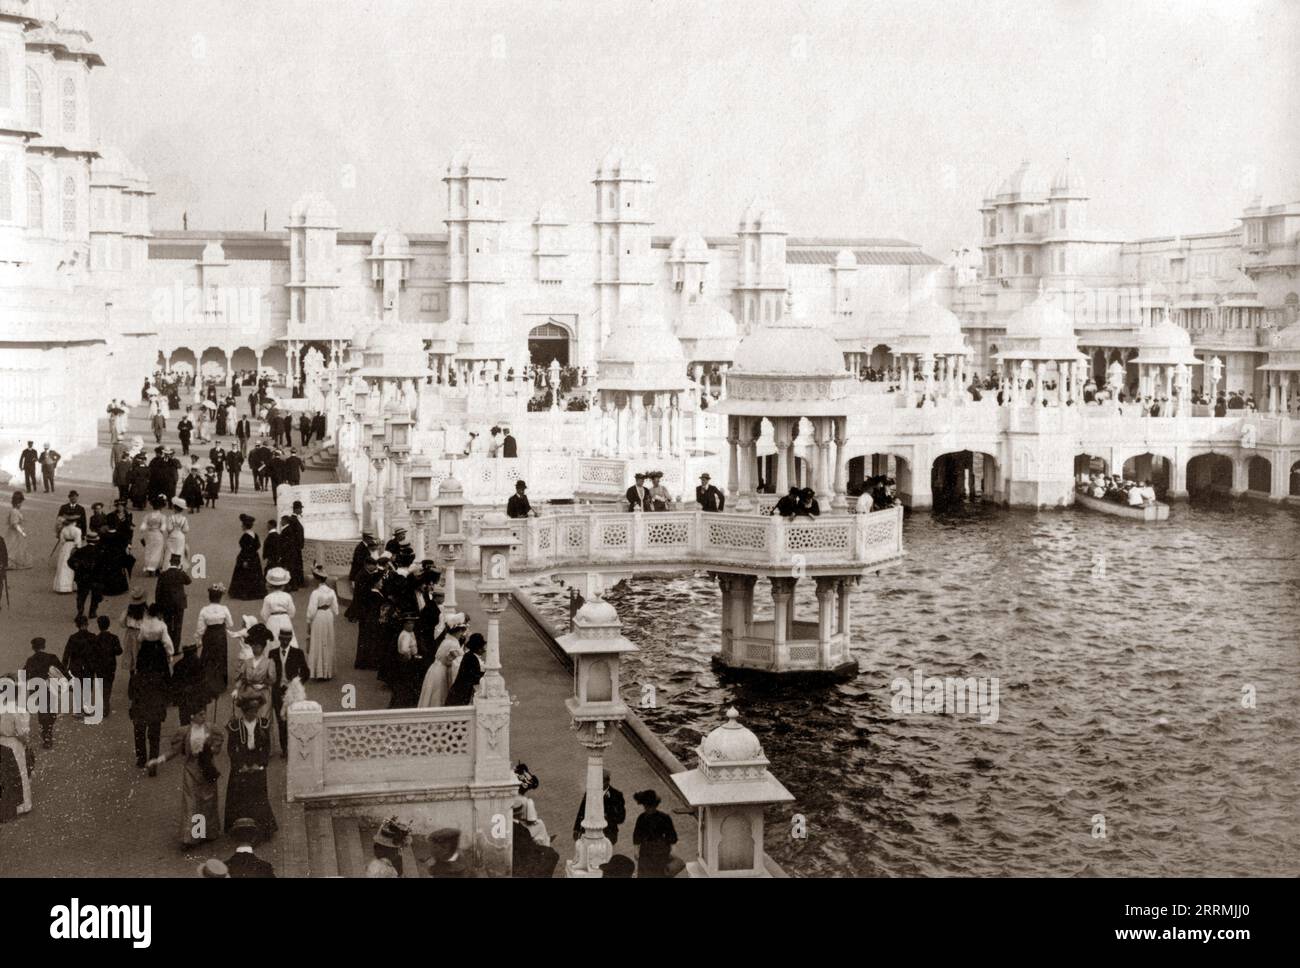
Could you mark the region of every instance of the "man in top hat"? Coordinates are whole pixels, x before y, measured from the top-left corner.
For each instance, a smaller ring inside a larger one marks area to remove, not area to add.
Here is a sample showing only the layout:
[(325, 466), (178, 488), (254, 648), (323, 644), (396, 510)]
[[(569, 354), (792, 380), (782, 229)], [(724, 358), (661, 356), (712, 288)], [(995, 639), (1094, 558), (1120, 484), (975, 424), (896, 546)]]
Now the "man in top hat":
[(459, 851), (460, 833), (456, 828), (440, 828), (428, 836), (432, 850), (428, 868), (431, 878), (466, 878), (471, 876), (469, 868)]
[(287, 568), (291, 578), (289, 590), (298, 590), (306, 585), (303, 562), (303, 553), (305, 546), (305, 531), (301, 518), (303, 506), (301, 501), (293, 501), (292, 506), (292, 514), (283, 519), (281, 531), (285, 545), (283, 552)]
[(509, 518), (522, 518), (536, 515), (526, 494), (527, 485), (525, 481), (517, 480), (515, 487), (516, 493), (510, 497), (507, 503), (506, 513)]
[(57, 517), (75, 519), (84, 536), (89, 533), (86, 509), (80, 505), (78, 500), (79, 496), (77, 490), (71, 490), (68, 495), (68, 501), (58, 508)]
[(229, 870), (231, 878), (275, 878), (274, 868), (272, 864), (256, 855), (254, 847), (259, 838), (259, 827), (256, 821), (247, 817), (240, 817), (232, 825), (229, 832), (237, 845), (236, 851), (227, 860), (225, 865)]
[(98, 608), (103, 599), (103, 592), (101, 560), (100, 536), (95, 532), (85, 535), (85, 545), (73, 550), (68, 559), (68, 567), (73, 573), (76, 590), (76, 616), (85, 615), (85, 602), (90, 597), (90, 616), (96, 616)]
[(159, 573), (155, 593), (155, 602), (160, 608), (173, 643), (181, 642), (185, 611), (187, 606), (187, 594), (184, 587), (191, 583), (191, 577), (181, 568), (181, 555), (171, 554), (168, 566)]
[(649, 488), (645, 486), (646, 474), (637, 471), (634, 485), (628, 488), (625, 495), (629, 511), (651, 511), (651, 500)]
[(267, 652), (276, 670), (276, 678), (272, 688), (272, 714), (277, 722), (282, 757), (287, 758), (287, 717), (282, 709), (285, 692), (290, 680), (297, 679), (304, 684), (310, 679), (310, 671), (306, 657), (302, 650), (294, 644), (294, 630), (290, 627), (280, 627), (278, 631), (278, 642)]
[(36, 470), (39, 463), (39, 454), (33, 445), (33, 441), (28, 441), (26, 448), (20, 453), (20, 470), (24, 473), (25, 490), (30, 493), (36, 490)]
[[(284, 467), (285, 481), (292, 486), (298, 486), (301, 482), (301, 476), (304, 469), (304, 462), (298, 454), (296, 449), (291, 447), (288, 455), (284, 461)], [(286, 429), (286, 437), (291, 437), (291, 431)], [(286, 420), (292, 419), (286, 417)]]
[(716, 486), (711, 484), (711, 479), (709, 473), (702, 473), (700, 477), (700, 483), (695, 490), (697, 502), (703, 511), (710, 512), (720, 512), (724, 510), (725, 504), (725, 496)]

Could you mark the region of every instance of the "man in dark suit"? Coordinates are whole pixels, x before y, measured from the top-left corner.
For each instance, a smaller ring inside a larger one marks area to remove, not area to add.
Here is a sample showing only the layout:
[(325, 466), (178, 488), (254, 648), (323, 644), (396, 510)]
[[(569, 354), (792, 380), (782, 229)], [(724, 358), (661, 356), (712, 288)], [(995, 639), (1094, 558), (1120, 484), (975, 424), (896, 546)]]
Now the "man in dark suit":
[(286, 465), (282, 452), (276, 448), (272, 453), (268, 464), (268, 468), (273, 500), (278, 500), (278, 487), (286, 481)]
[[(225, 453), (225, 470), (228, 476), (231, 493), (239, 493), (239, 480), (244, 460), (244, 454), (239, 450), (233, 449)], [(219, 474), (221, 469), (217, 468)]]
[(326, 434), (326, 418), (323, 412), (318, 411), (311, 420), (311, 430), (314, 437), (317, 441), (323, 441)]
[(262, 551), (265, 569), (283, 566), (285, 554), (285, 536), (279, 531), (277, 520), (273, 518), (268, 521), (268, 528), (267, 533), (262, 543)]
[(510, 497), (507, 504), (506, 513), (509, 518), (525, 518), (534, 513), (526, 493), (526, 483), (521, 480), (516, 482), (516, 493)]
[(88, 526), (86, 509), (78, 503), (79, 493), (73, 489), (68, 496), (68, 501), (57, 510), (57, 517), (74, 518), (84, 537), (88, 533)]
[(236, 820), (231, 828), (230, 833), (237, 844), (236, 851), (226, 862), (230, 878), (275, 878), (274, 868), (271, 863), (258, 857), (253, 850), (259, 836), (259, 828), (257, 822), (251, 818), (243, 817)]
[(187, 594), (184, 587), (191, 583), (191, 577), (181, 568), (181, 555), (171, 554), (169, 566), (158, 575), (155, 596), (155, 601), (162, 611), (164, 620), (173, 643), (183, 642), (182, 634), (184, 617), (187, 605)]
[(68, 557), (68, 566), (73, 573), (76, 592), (76, 615), (80, 618), (84, 613), (86, 598), (90, 598), (90, 615), (95, 616), (103, 597), (100, 539), (98, 534), (87, 534), (83, 546), (75, 549)]
[(696, 489), (696, 501), (705, 512), (720, 512), (724, 510), (725, 504), (725, 496), (717, 487), (711, 484), (709, 474), (705, 473), (700, 475), (700, 483)]
[(264, 489), (267, 471), (267, 464), (270, 459), (270, 450), (260, 441), (248, 454), (248, 463), (252, 473), (255, 490), (260, 491)]
[(298, 423), (300, 438), (300, 446), (306, 447), (311, 438), (312, 432), (312, 420), (305, 412), (300, 415)]
[(296, 449), (291, 448), (289, 455), (284, 459), (285, 475), (284, 482), (292, 486), (298, 486), (301, 482), (301, 476), (304, 469), (304, 464), (301, 458), (297, 453)]
[(510, 428), (503, 428), (504, 435), (501, 447), (501, 452), (503, 457), (508, 459), (517, 457), (517, 441), (513, 436)]
[(277, 671), (276, 682), (272, 689), (272, 715), (277, 722), (282, 757), (287, 757), (287, 717), (281, 712), (285, 691), (290, 680), (297, 678), (305, 684), (310, 678), (310, 670), (304, 653), (299, 647), (292, 645), (294, 634), (291, 628), (282, 628), (279, 633), (279, 643), (268, 654)]
[(788, 494), (780, 499), (771, 513), (783, 517), (793, 517), (799, 507), (801, 499), (801, 493), (799, 488), (795, 487), (791, 487)]
[(36, 469), (39, 462), (39, 455), (33, 445), (34, 441), (28, 441), (27, 446), (20, 454), (20, 469), (24, 473), (25, 489), (28, 493), (34, 492), (36, 488)]
[(373, 560), (373, 550), (377, 542), (371, 532), (363, 532), (361, 538), (353, 552), (349, 573), (349, 581), (355, 583), (360, 575), (364, 570), (364, 565), (367, 560)]
[(635, 476), (635, 484), (627, 489), (625, 496), (628, 503), (628, 511), (650, 511), (652, 507), (649, 488), (645, 487), (646, 474), (638, 472)]
[(219, 471), (224, 467), (225, 451), (217, 441), (209, 451), (209, 463), (216, 467)]
[(302, 501), (293, 501), (292, 514), (282, 519), (281, 531), (286, 543), (285, 556), (291, 579), (289, 587), (291, 591), (304, 587), (306, 583), (303, 566), (303, 553), (305, 545), (305, 531), (300, 516), (303, 510)]
[(248, 443), (251, 436), (251, 424), (247, 417), (240, 417), (236, 423), (235, 428), (235, 434), (237, 438), (239, 451), (242, 456), (246, 456)]
[[(45, 651), (46, 642), (42, 636), (31, 639), (32, 655), (24, 662), (23, 671), (28, 681), (29, 696), (35, 700), (37, 692), (44, 693), (44, 709), (49, 710), (57, 708), (57, 702), (49, 694), (49, 683), (51, 679), (57, 680), (68, 677), (67, 671), (62, 665), (58, 658)], [(38, 712), (37, 716), (44, 749), (50, 749), (53, 745), (53, 730), (58, 714), (53, 712)]]
[(189, 414), (189, 408), (176, 426), (181, 445), (183, 455), (188, 455), (190, 446), (191, 436), (194, 426)]
[[(623, 793), (612, 787), (610, 773), (607, 769), (603, 771), (603, 785), (604, 789), (603, 810), (606, 822), (605, 835), (612, 845), (617, 843), (619, 828), (626, 820), (625, 803)], [(586, 798), (584, 794), (573, 827), (573, 838), (575, 842), (582, 837), (584, 832), (582, 824), (585, 817)]]

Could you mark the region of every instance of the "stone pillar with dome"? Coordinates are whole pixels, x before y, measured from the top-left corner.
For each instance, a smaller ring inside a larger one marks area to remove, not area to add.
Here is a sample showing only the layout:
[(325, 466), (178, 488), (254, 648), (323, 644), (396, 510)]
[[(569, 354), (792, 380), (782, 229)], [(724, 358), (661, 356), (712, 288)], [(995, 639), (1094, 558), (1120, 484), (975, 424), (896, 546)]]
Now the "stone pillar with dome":
[(1139, 370), (1139, 393), (1143, 400), (1149, 399), (1160, 404), (1163, 416), (1190, 417), (1191, 413), (1192, 368), (1202, 363), (1193, 351), (1190, 337), (1186, 330), (1170, 321), (1166, 315), (1165, 319), (1156, 325), (1144, 328), (1138, 332), (1138, 354), (1131, 362), (1136, 363)]
[[(729, 505), (739, 510), (754, 510), (759, 504), (760, 482), (768, 493), (784, 495), (799, 479), (794, 445), (801, 434), (808, 434), (806, 478), (823, 509), (846, 509), (847, 460), (845, 448), (854, 377), (845, 370), (843, 353), (828, 330), (786, 317), (777, 322), (758, 326), (738, 344), (727, 397), (715, 409), (728, 417), (729, 466), (735, 470), (728, 483)], [(764, 420), (771, 425), (777, 452), (772, 480), (761, 481), (756, 448)]]
[[(963, 402), (968, 374), (966, 366), (971, 351), (961, 331), (960, 322), (954, 314), (926, 297), (915, 301), (909, 306), (901, 334), (889, 344), (892, 354), (899, 363), (902, 375), (900, 402), (903, 406), (932, 405), (940, 401)], [(918, 381), (915, 375), (919, 370), (921, 375)]]

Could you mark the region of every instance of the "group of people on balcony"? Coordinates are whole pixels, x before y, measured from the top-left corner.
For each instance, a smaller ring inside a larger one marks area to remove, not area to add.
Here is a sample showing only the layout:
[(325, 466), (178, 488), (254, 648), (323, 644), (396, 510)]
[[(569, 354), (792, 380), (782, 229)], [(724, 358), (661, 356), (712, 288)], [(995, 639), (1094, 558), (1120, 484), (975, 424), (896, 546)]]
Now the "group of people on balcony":
[(494, 458), (514, 459), (518, 457), (518, 442), (507, 425), (493, 425), (485, 436), (481, 431), (469, 431), (463, 451), (464, 457), (483, 456)]
[(1076, 486), (1077, 493), (1131, 507), (1142, 507), (1157, 503), (1157, 497), (1150, 479), (1139, 482), (1125, 479), (1118, 475), (1108, 475), (1094, 472), (1082, 477)]

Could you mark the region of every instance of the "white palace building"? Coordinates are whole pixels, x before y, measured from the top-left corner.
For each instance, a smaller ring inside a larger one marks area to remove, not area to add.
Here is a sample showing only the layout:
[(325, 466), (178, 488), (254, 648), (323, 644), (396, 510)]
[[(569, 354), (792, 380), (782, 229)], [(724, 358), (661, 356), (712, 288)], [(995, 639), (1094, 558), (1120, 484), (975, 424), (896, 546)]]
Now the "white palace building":
[[(260, 232), (152, 228), (148, 177), (116, 149), (92, 143), (89, 75), (103, 63), (91, 40), (54, 2), (0, 0), (0, 465), (11, 470), (26, 439), (48, 440), (66, 454), (92, 448), (109, 398), (136, 400), (146, 374), (183, 367), (227, 380), (232, 370), (269, 369), (298, 383), (308, 368), (333, 370), (333, 382), (395, 375), (393, 353), (401, 351), (402, 386), (423, 398), (416, 429), (449, 432), (447, 415), (477, 413), (461, 399), (471, 386), (505, 386), (529, 364), (586, 367), (595, 415), (563, 448), (607, 455), (653, 446), (702, 459), (672, 475), (681, 490), (687, 473), (708, 465), (736, 491), (751, 477), (835, 481), (835, 466), (857, 459), (897, 469), (904, 498), (919, 507), (928, 502), (932, 461), (955, 450), (987, 454), (985, 495), (1011, 503), (1068, 504), (1072, 455), (1098, 453), (1116, 467), (1135, 455), (1171, 461), (1168, 488), (1183, 491), (1194, 442), (1233, 460), (1232, 489), (1289, 496), (1299, 358), (1300, 202), (1246, 208), (1237, 227), (1188, 236), (1123, 241), (1090, 227), (1084, 179), (1067, 160), (1049, 176), (1026, 162), (972, 203), (983, 221), (979, 261), (944, 264), (911, 242), (867, 233), (855, 238), (791, 237), (775, 200), (758, 198), (719, 234), (657, 233), (653, 179), (643, 161), (614, 148), (593, 164), (589, 209), (570, 213), (551, 203), (523, 214), (511, 203), (510, 178), (486, 148), (469, 144), (451, 153), (439, 191), (448, 212), (442, 225), (344, 227), (328, 197), (308, 194), (292, 206), (282, 228)], [(1272, 451), (1243, 450), (1241, 428), (1142, 430), (1108, 443), (1099, 419), (1094, 437), (1061, 427), (1045, 478), (1046, 456), (1017, 450), (1018, 435), (1036, 433), (1028, 423), (928, 407), (912, 414), (914, 395), (929, 386), (960, 405), (960, 386), (996, 371), (1017, 403), (1068, 403), (1086, 380), (1111, 381), (1118, 363), (1124, 386), (1244, 391), (1272, 421), (1249, 440)], [(800, 408), (774, 420), (725, 396), (727, 370), (762, 357), (798, 369), (801, 355), (825, 368), (828, 346), (849, 374), (868, 368), (906, 370), (902, 394), (855, 380), (856, 393), (890, 398), (840, 407), (799, 436)], [(536, 451), (559, 441), (539, 428), (521, 446)], [(700, 396), (721, 389), (721, 406), (702, 420)], [(745, 411), (762, 423), (755, 441), (744, 419), (719, 420)], [(760, 351), (742, 342), (770, 330)], [(445, 435), (437, 459), (459, 450)], [(864, 423), (875, 407), (898, 412)], [(1267, 473), (1248, 466), (1256, 455), (1268, 461)], [(523, 409), (496, 401), (503, 416)], [(800, 462), (778, 466), (785, 449)]]

